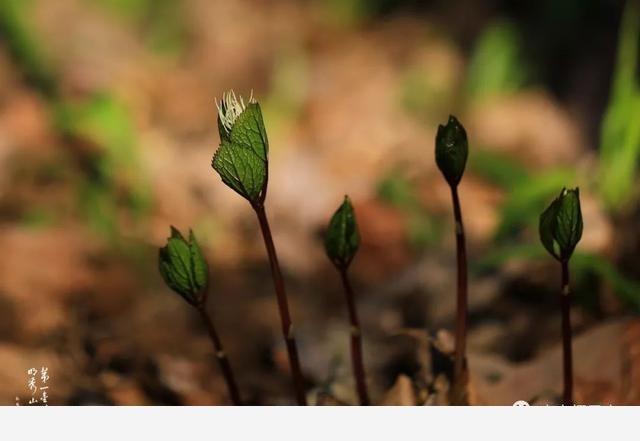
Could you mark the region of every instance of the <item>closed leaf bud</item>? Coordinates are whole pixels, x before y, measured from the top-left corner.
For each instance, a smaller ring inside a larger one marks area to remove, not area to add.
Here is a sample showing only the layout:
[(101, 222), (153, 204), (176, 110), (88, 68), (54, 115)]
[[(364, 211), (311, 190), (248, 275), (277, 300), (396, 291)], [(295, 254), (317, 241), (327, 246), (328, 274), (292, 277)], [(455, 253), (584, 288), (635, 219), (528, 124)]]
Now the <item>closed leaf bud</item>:
[(360, 238), (357, 224), (353, 207), (348, 197), (349, 196), (345, 196), (344, 201), (335, 213), (331, 219), (325, 237), (325, 247), (327, 255), (332, 262), (338, 267), (345, 268), (349, 265), (359, 248)]
[(188, 240), (184, 238), (180, 232), (172, 226), (171, 233), (166, 246), (159, 249), (159, 271), (166, 284), (188, 302), (196, 307), (203, 303), (208, 283), (208, 273), (206, 261), (192, 231), (190, 231)]
[(463, 175), (468, 155), (468, 144), (466, 130), (454, 116), (450, 116), (446, 126), (439, 125), (436, 136), (435, 147), (435, 156), (437, 165), (450, 186), (457, 186)]
[(581, 238), (583, 229), (583, 223), (580, 205), (579, 192), (579, 188), (571, 190), (563, 189), (558, 197), (556, 197), (544, 212), (540, 215), (539, 230), (540, 238), (543, 245), (551, 255), (560, 261), (567, 261), (571, 256), (574, 250)]
[(230, 91), (223, 94), (222, 101), (218, 105), (218, 127), (220, 138), (220, 144), (212, 159), (212, 166), (219, 175), (224, 183), (254, 205), (262, 202), (266, 193), (268, 166), (268, 141), (260, 106), (251, 95), (246, 105), (242, 97), (237, 98), (234, 92)]

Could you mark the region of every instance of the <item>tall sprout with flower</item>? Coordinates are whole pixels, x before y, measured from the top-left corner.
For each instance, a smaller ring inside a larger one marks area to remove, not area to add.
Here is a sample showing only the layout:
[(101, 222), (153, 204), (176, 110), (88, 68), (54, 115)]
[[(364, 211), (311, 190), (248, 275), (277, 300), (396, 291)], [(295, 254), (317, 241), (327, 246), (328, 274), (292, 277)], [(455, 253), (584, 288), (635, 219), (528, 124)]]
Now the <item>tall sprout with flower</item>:
[(225, 184), (249, 202), (257, 217), (268, 256), (279, 310), (282, 332), (286, 345), (296, 400), (299, 405), (306, 405), (304, 382), (295, 338), (293, 332), (293, 324), (283, 278), (265, 208), (268, 178), (268, 159), (269, 145), (260, 105), (252, 96), (245, 102), (243, 98), (237, 96), (232, 90), (223, 94), (221, 101), (217, 103), (218, 113), (218, 128), (220, 139), (220, 144), (212, 159), (212, 167), (218, 173)]

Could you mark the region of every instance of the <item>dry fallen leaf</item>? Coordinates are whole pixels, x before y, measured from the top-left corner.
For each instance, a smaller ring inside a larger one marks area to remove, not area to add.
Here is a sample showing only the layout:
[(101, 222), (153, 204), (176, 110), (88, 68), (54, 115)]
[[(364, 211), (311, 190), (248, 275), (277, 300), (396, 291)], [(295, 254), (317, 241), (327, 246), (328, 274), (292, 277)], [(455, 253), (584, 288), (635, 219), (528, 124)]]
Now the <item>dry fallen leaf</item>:
[(416, 406), (416, 399), (413, 388), (413, 384), (411, 380), (408, 376), (401, 374), (398, 377), (393, 387), (387, 392), (381, 404), (385, 406)]

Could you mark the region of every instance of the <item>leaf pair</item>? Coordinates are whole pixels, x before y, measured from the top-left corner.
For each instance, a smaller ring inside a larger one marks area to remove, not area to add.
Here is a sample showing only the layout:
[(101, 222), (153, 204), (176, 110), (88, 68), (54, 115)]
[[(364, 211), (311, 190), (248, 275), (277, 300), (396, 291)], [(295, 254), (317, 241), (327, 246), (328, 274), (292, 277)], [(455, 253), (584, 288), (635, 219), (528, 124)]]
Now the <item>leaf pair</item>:
[(344, 201), (331, 218), (325, 237), (325, 247), (326, 253), (330, 260), (339, 268), (345, 269), (349, 266), (359, 247), (360, 241), (360, 237), (353, 207), (348, 197), (349, 196), (345, 196)]
[(463, 175), (465, 168), (468, 155), (468, 143), (466, 130), (454, 116), (450, 116), (446, 126), (439, 125), (436, 136), (435, 149), (435, 160), (440, 170), (450, 186), (454, 187), (458, 185)]
[(540, 216), (539, 229), (540, 239), (543, 245), (552, 256), (560, 261), (568, 261), (582, 236), (583, 226), (578, 187), (572, 190), (563, 189), (559, 196), (555, 198), (549, 206)]
[(190, 231), (188, 240), (172, 225), (171, 234), (167, 241), (167, 245), (159, 249), (159, 271), (166, 284), (193, 306), (197, 306), (203, 303), (208, 281), (208, 271), (205, 259), (192, 231)]
[(212, 166), (220, 176), (224, 183), (253, 204), (261, 203), (266, 193), (268, 166), (268, 141), (261, 111), (259, 104), (251, 99), (246, 106), (231, 94), (226, 94), (219, 108), (218, 125), (220, 137), (220, 145), (212, 160)]

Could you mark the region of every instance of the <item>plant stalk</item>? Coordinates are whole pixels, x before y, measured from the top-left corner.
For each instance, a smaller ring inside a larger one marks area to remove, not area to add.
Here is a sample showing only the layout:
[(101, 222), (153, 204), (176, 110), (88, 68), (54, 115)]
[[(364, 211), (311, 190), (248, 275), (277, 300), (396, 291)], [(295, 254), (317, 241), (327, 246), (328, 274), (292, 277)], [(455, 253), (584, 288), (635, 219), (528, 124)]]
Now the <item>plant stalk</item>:
[(573, 405), (573, 385), (572, 352), (572, 334), (570, 317), (571, 295), (569, 280), (569, 269), (568, 260), (561, 261), (562, 273), (561, 298), (562, 330), (563, 352), (563, 378), (564, 382), (563, 393), (563, 405), (569, 406)]
[(350, 324), (350, 331), (351, 337), (350, 342), (353, 373), (355, 379), (359, 401), (361, 406), (370, 406), (370, 401), (366, 381), (366, 377), (363, 359), (361, 329), (355, 303), (355, 296), (348, 276), (346, 267), (338, 267), (345, 293), (348, 309)]
[(260, 204), (252, 205), (257, 215), (268, 256), (277, 299), (281, 322), (282, 332), (285, 340), (296, 399), (298, 405), (307, 405), (303, 379), (296, 342), (293, 333), (293, 326), (289, 310), (289, 306), (282, 275), (278, 260), (277, 255), (264, 205)]
[(204, 304), (197, 306), (196, 307), (205, 326), (206, 327), (214, 348), (216, 357), (219, 363), (228, 391), (231, 401), (234, 405), (241, 406), (242, 404), (236, 381), (232, 369), (221, 341), (214, 325), (210, 317), (206, 311)]
[(454, 378), (454, 382), (463, 387), (461, 383), (465, 377), (466, 363), (466, 345), (468, 302), (467, 283), (467, 264), (465, 238), (460, 203), (458, 195), (457, 186), (451, 186), (455, 226), (457, 258), (457, 303), (456, 324), (455, 347)]

